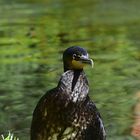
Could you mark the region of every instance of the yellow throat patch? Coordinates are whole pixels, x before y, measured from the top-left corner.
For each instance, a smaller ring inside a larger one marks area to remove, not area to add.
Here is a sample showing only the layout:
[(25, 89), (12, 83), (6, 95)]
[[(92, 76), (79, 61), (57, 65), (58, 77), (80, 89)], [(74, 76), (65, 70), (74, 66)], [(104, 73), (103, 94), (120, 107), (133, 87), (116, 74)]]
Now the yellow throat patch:
[(73, 60), (72, 61), (72, 68), (75, 69), (83, 69), (83, 68), (86, 64), (83, 63), (79, 61)]

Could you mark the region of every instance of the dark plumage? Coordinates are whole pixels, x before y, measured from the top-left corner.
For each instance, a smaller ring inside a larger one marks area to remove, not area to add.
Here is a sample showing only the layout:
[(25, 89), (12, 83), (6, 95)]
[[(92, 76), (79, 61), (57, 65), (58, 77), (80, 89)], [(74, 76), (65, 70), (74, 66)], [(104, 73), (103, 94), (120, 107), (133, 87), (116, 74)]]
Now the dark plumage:
[(103, 124), (99, 113), (96, 108), (95, 104), (91, 101), (88, 95), (89, 88), (87, 79), (85, 74), (83, 68), (85, 64), (89, 64), (93, 65), (93, 61), (88, 58), (88, 53), (84, 49), (80, 47), (75, 46), (69, 48), (64, 52), (63, 56), (64, 68), (64, 72), (61, 76), (60, 80), (57, 87), (49, 91), (41, 98), (36, 107), (33, 114), (33, 118), (31, 128), (31, 140), (105, 140), (105, 132)]

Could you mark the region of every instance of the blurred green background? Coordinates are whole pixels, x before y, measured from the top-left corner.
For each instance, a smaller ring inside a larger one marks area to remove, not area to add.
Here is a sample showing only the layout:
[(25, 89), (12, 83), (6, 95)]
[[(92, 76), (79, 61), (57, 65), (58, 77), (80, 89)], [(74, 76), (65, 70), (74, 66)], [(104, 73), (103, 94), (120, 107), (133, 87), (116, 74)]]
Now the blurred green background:
[(62, 72), (63, 72), (62, 57), (63, 50), (72, 45), (78, 45), (87, 49), (90, 55), (90, 57), (94, 59), (95, 65), (94, 70), (89, 67), (85, 69), (90, 85), (90, 96), (94, 101), (99, 109), (106, 127), (107, 135), (107, 140), (135, 140), (130, 134), (133, 121), (133, 107), (136, 102), (133, 98), (136, 92), (140, 87), (140, 12), (139, 8), (140, 4), (140, 0), (73, 0), (69, 1), (63, 0), (0, 0), (0, 134), (6, 134), (9, 130), (12, 132), (22, 140), (29, 140), (29, 135), (30, 125), (32, 117), (32, 113), (40, 97), (48, 90), (56, 86)]

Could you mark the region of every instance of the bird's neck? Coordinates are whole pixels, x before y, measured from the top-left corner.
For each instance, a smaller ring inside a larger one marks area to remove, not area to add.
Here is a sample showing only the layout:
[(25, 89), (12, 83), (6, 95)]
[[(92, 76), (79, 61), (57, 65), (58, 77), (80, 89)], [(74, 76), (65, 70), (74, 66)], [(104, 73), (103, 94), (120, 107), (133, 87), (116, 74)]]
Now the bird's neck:
[(61, 89), (63, 94), (65, 94), (70, 98), (68, 99), (74, 102), (80, 101), (85, 99), (88, 93), (89, 89), (88, 83), (87, 79), (83, 70), (70, 70), (66, 71), (65, 73), (63, 73), (59, 82), (58, 87), (59, 88)]
[(83, 70), (74, 70), (72, 84), (72, 91), (73, 91), (78, 79), (80, 75), (81, 73), (82, 75)]

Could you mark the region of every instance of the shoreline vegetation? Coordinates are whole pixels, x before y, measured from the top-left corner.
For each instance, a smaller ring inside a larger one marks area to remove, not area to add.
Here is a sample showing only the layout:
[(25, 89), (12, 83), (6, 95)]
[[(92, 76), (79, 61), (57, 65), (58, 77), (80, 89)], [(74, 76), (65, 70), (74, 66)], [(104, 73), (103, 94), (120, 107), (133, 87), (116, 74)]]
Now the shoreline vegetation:
[(138, 91), (135, 96), (135, 97), (137, 101), (137, 102), (134, 108), (134, 114), (133, 112), (134, 116), (133, 119), (134, 117), (134, 124), (132, 126), (132, 130), (131, 135), (133, 136), (138, 140), (140, 140), (140, 91)]
[(9, 132), (7, 136), (1, 135), (2, 140), (18, 140), (20, 139), (16, 137), (16, 135), (15, 137), (13, 133)]

